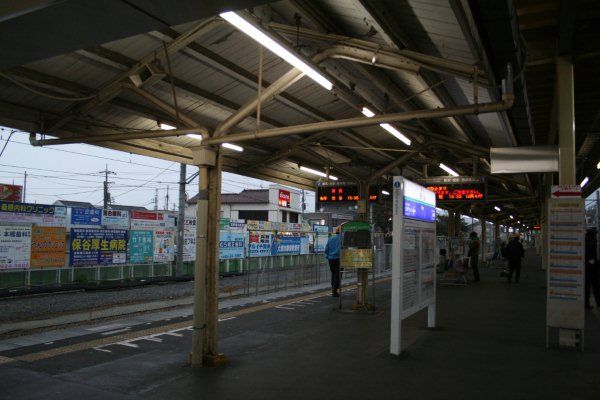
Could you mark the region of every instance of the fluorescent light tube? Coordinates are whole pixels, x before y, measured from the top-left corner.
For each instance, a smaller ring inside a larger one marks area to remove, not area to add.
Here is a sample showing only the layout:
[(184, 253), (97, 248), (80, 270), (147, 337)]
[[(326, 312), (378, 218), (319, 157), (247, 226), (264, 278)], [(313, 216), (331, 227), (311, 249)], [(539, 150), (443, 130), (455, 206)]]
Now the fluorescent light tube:
[(361, 113), (362, 111), (362, 114), (369, 118), (373, 117), (376, 114), (366, 107), (363, 107)]
[(511, 215), (509, 215), (510, 219), (514, 219), (515, 218)]
[[(327, 178), (327, 175), (323, 172), (309, 168), (304, 166), (300, 166), (300, 169), (303, 171), (311, 173), (315, 175)], [(338, 180), (338, 178), (334, 176), (330, 175), (329, 174), (329, 179), (336, 181)]]
[(598, 162), (597, 167), (597, 169), (600, 169), (600, 162)]
[(175, 130), (176, 128), (177, 127), (168, 124), (162, 123), (159, 124), (160, 129), (165, 130)]
[[(408, 138), (395, 128), (389, 124), (385, 123), (381, 123), (380, 126), (394, 136), (400, 140), (404, 143), (409, 146), (411, 145), (411, 140)], [(363, 107), (361, 111), (363, 115), (364, 115), (369, 118), (373, 117), (376, 114), (368, 108), (367, 107)]]
[(248, 21), (233, 12), (226, 12), (219, 15), (224, 19), (250, 37), (280, 57), (328, 90), (332, 90), (333, 84), (320, 73), (274, 40), (262, 31)]
[(384, 190), (383, 189), (381, 193), (384, 195), (390, 195), (390, 193), (388, 191)]
[(409, 139), (400, 132), (395, 128), (389, 124), (385, 123), (381, 123), (380, 126), (397, 138), (409, 146), (411, 145), (411, 140)]
[(497, 206), (494, 206), (494, 209), (499, 212), (502, 210)]
[(221, 144), (222, 147), (234, 150), (239, 152), (243, 152), (243, 147), (229, 143), (225, 143), (227, 142)]
[(459, 174), (453, 170), (442, 163), (441, 164), (440, 162), (439, 167), (448, 173), (453, 176), (459, 176)]
[(185, 136), (196, 139), (201, 141), (203, 139), (202, 136), (202, 135), (190, 133)]
[(589, 177), (586, 177), (581, 181), (580, 186), (582, 189), (589, 181)]

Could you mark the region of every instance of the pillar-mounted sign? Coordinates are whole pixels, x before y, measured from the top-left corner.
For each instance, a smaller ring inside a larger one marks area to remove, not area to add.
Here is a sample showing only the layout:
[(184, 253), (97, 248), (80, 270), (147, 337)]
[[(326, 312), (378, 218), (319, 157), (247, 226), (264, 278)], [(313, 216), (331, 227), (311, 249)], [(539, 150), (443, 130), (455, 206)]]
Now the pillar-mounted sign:
[(584, 311), (584, 268), (585, 246), (584, 236), (585, 224), (585, 216), (584, 201), (581, 197), (581, 188), (577, 185), (552, 186), (551, 197), (548, 202), (548, 222), (547, 249), (548, 253), (547, 296), (547, 345), (551, 346), (555, 341), (551, 336), (552, 330), (558, 329), (558, 345), (583, 349), (583, 331), (585, 318)]

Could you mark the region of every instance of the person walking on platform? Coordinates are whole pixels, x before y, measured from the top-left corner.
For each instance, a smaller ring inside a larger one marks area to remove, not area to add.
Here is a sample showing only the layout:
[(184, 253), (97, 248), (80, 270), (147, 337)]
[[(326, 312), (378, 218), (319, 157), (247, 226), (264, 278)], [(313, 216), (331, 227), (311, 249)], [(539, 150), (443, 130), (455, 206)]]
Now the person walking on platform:
[(470, 259), (470, 265), (473, 270), (474, 278), (474, 282), (479, 282), (480, 278), (478, 266), (479, 253), (481, 245), (478, 237), (476, 232), (471, 232), (469, 245), (468, 256)]
[(520, 277), (521, 265), (521, 261), (524, 256), (524, 250), (523, 246), (520, 241), (520, 234), (514, 234), (513, 238), (507, 246), (507, 254), (509, 270), (508, 275), (508, 283), (511, 283), (513, 272), (515, 272), (515, 282), (519, 284)]
[(340, 287), (340, 262), (339, 258), (340, 248), (340, 239), (339, 235), (340, 227), (338, 226), (335, 230), (335, 234), (329, 239), (325, 247), (325, 256), (328, 261), (331, 273), (331, 277), (332, 297), (339, 297), (338, 291)]
[(593, 289), (596, 306), (600, 308), (600, 265), (597, 253), (597, 228), (591, 228), (587, 230), (585, 240), (585, 309), (592, 309), (593, 307), (590, 302), (590, 296)]

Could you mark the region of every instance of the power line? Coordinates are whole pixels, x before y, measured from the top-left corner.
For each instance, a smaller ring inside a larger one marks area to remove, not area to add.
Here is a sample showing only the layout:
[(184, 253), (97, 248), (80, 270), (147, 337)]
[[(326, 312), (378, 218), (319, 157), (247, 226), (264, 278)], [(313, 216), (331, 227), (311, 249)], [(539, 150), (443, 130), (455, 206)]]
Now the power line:
[[(126, 161), (114, 158), (107, 157), (94, 155), (68, 150), (47, 147), (43, 147), (44, 150), (54, 151), (68, 153), (99, 159), (113, 161), (121, 163), (140, 166), (157, 169), (161, 169), (161, 167), (139, 163), (130, 161)], [(12, 143), (21, 145), (26, 146), (31, 148), (31, 144), (13, 140)], [(131, 155), (131, 153), (122, 152), (122, 153)], [(0, 141), (5, 141), (4, 139), (0, 139)], [(178, 172), (174, 170), (170, 170), (173, 172)], [(103, 149), (105, 150), (112, 151), (109, 149)]]

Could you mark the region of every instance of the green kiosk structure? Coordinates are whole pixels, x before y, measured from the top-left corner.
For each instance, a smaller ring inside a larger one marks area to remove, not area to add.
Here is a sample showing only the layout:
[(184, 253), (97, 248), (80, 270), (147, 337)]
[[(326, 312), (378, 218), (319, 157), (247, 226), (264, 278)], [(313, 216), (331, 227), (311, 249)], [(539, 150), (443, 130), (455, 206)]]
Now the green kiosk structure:
[[(369, 223), (360, 221), (352, 221), (343, 223), (340, 227), (340, 269), (352, 269), (373, 270), (373, 250), (372, 227)], [(359, 298), (366, 295), (366, 287), (363, 291), (361, 280), (357, 281), (357, 301), (353, 308), (355, 310), (363, 308), (372, 309), (372, 305), (367, 304), (366, 299)], [(342, 303), (342, 298), (340, 295), (340, 310)]]

